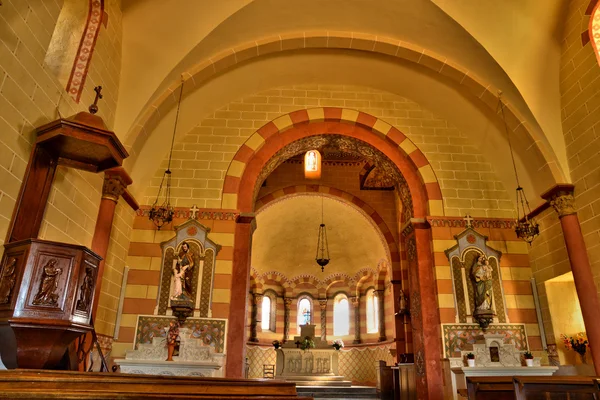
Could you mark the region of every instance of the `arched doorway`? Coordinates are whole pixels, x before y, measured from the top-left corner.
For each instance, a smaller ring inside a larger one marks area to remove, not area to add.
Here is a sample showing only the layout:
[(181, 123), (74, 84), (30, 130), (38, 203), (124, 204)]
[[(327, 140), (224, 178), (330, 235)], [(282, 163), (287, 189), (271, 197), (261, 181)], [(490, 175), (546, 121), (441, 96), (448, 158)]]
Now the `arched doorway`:
[[(437, 204), (441, 205), (441, 193), (432, 170), (422, 153), (398, 130), (370, 115), (352, 110), (325, 108), (298, 111), (274, 120), (252, 135), (236, 154), (225, 179), (223, 191), (223, 208), (236, 208), (241, 214), (236, 225), (233, 261), (232, 297), (230, 306), (232, 310), (246, 310), (246, 296), (249, 286), (251, 239), (253, 230), (255, 204), (261, 183), (279, 164), (288, 158), (327, 143), (362, 154), (394, 177), (404, 209), (402, 220), (404, 224), (402, 247), (405, 251), (411, 286), (413, 339), (418, 389), (423, 398), (441, 398), (442, 389), (441, 354), (439, 326), (440, 317), (437, 308), (433, 270), (432, 241), (431, 232), (425, 218)], [(229, 322), (227, 374), (233, 377), (241, 377), (246, 339), (238, 332), (245, 332), (246, 312), (231, 314)], [(401, 269), (392, 267), (392, 277), (394, 281), (402, 281)]]

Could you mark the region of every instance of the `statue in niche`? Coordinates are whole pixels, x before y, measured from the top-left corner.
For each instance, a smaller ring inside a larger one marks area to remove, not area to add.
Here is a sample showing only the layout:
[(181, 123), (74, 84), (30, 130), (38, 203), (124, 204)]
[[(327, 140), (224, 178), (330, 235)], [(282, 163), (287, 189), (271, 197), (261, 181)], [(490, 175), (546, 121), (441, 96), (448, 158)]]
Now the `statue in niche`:
[(32, 304), (37, 305), (58, 305), (58, 296), (55, 292), (58, 286), (57, 280), (62, 271), (60, 268), (56, 267), (57, 259), (50, 259), (43, 268), (43, 274), (38, 293), (35, 296)]
[(10, 296), (13, 289), (16, 281), (16, 277), (15, 275), (17, 260), (16, 258), (12, 258), (10, 262), (7, 264), (0, 280), (0, 304), (5, 304), (9, 303)]
[(476, 258), (471, 269), (471, 276), (474, 283), (474, 297), (475, 309), (473, 313), (473, 316), (485, 333), (487, 328), (493, 319), (494, 313), (492, 309), (492, 283), (493, 285), (492, 269), (487, 258), (482, 254)]
[(93, 273), (93, 269), (87, 265), (85, 274), (82, 285), (80, 288), (80, 297), (77, 303), (76, 308), (81, 311), (87, 311), (91, 302), (92, 297), (93, 285), (94, 284), (92, 275)]
[(171, 299), (174, 300), (191, 300), (193, 271), (194, 263), (194, 253), (190, 248), (188, 243), (184, 241), (181, 246), (181, 250), (178, 254), (176, 262), (173, 267), (174, 283), (174, 287)]
[(488, 259), (484, 255), (480, 255), (473, 264), (471, 271), (472, 277), (475, 283), (475, 309), (478, 311), (487, 311), (492, 309), (492, 268), (489, 263)]

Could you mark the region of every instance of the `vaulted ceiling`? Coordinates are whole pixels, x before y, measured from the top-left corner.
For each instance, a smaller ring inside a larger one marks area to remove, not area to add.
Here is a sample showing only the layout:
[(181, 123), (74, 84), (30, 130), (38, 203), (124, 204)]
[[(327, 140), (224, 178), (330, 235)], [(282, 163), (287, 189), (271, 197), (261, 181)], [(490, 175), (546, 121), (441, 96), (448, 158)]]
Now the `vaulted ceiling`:
[[(115, 129), (131, 147), (137, 137), (136, 127), (147, 113), (176, 86), (181, 74), (189, 74), (219, 53), (250, 43), (258, 44), (267, 37), (301, 36), (303, 32), (322, 32), (324, 36), (331, 36), (338, 32), (388, 38), (435, 53), (451, 64), (456, 64), (503, 92), (503, 96), (524, 118), (535, 142), (547, 148), (537, 155), (530, 150), (531, 142), (517, 143), (518, 166), (538, 194), (556, 177), (540, 170), (548, 163), (554, 163), (563, 179), (569, 181), (565, 147), (561, 127), (558, 79), (560, 51), (561, 16), (566, 0), (546, 0), (542, 6), (538, 0), (503, 1), (411, 0), (230, 0), (224, 1), (194, 0), (123, 0), (123, 53), (118, 111)], [(421, 64), (390, 59), (375, 52), (324, 48), (317, 50), (297, 50), (262, 56), (234, 65), (186, 93), (180, 123), (182, 135), (207, 114), (240, 97), (273, 87), (297, 83), (328, 82), (339, 84), (356, 84), (388, 91), (411, 99), (451, 122), (472, 137), (488, 157), (498, 159), (500, 173), (510, 188), (513, 184), (507, 157), (498, 157), (498, 149), (507, 150), (501, 120), (450, 79), (441, 79)], [(131, 159), (134, 178), (139, 182), (153, 161), (164, 156), (172, 123), (172, 110), (162, 114), (157, 126), (144, 133), (144, 142)]]

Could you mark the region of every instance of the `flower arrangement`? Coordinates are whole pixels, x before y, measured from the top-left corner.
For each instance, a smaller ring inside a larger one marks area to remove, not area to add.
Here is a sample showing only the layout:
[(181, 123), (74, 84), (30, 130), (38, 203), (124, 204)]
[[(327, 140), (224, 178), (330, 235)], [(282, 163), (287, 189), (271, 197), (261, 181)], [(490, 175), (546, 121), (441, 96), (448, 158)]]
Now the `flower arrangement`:
[(523, 353), (524, 359), (528, 360), (526, 359), (532, 359), (534, 358), (533, 354), (529, 351), (526, 351)]
[(575, 336), (571, 337), (561, 333), (561, 338), (563, 341), (564, 345), (567, 350), (573, 350), (583, 357), (586, 353), (587, 349), (589, 345), (585, 332), (579, 332)]
[(332, 346), (333, 348), (334, 346), (335, 350), (339, 350), (344, 347), (344, 344), (342, 340), (341, 339), (337, 339), (333, 341)]
[(315, 348), (315, 344), (313, 340), (308, 336), (306, 336), (300, 344), (300, 349), (304, 350), (305, 351), (310, 349), (311, 348)]
[(467, 355), (466, 353), (466, 358), (470, 360), (474, 360), (475, 359), (475, 355), (472, 353), (468, 353)]
[(277, 349), (281, 347), (281, 342), (279, 340), (276, 340), (272, 341), (272, 344), (275, 349)]

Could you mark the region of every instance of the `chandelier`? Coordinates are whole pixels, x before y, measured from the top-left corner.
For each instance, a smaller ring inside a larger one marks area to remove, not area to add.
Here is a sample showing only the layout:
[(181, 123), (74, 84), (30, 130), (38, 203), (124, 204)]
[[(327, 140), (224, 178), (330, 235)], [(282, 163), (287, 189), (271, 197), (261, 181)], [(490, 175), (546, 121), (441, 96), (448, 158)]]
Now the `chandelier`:
[(539, 235), (539, 226), (533, 218), (529, 219), (528, 215), (531, 213), (530, 206), (523, 189), (520, 185), (514, 156), (511, 143), (510, 136), (504, 112), (504, 105), (501, 98), (502, 92), (499, 90), (499, 105), (503, 120), (505, 130), (507, 137), (514, 171), (517, 185), (516, 192), (517, 213), (515, 230), (517, 237), (531, 245), (532, 241)]
[(322, 220), (319, 229), (317, 248), (316, 259), (317, 264), (321, 267), (323, 273), (324, 271), (324, 267), (328, 264), (330, 260), (328, 246), (326, 231), (326, 227), (324, 223), (324, 214), (323, 195), (322, 198)]
[(184, 82), (182, 77), (181, 88), (177, 108), (173, 134), (169, 155), (168, 165), (163, 175), (157, 195), (156, 199), (149, 212), (149, 219), (154, 223), (158, 230), (160, 230), (162, 226), (171, 222), (175, 212), (174, 208), (170, 203), (171, 177), (172, 174), (170, 168), (174, 143), (180, 109)]

